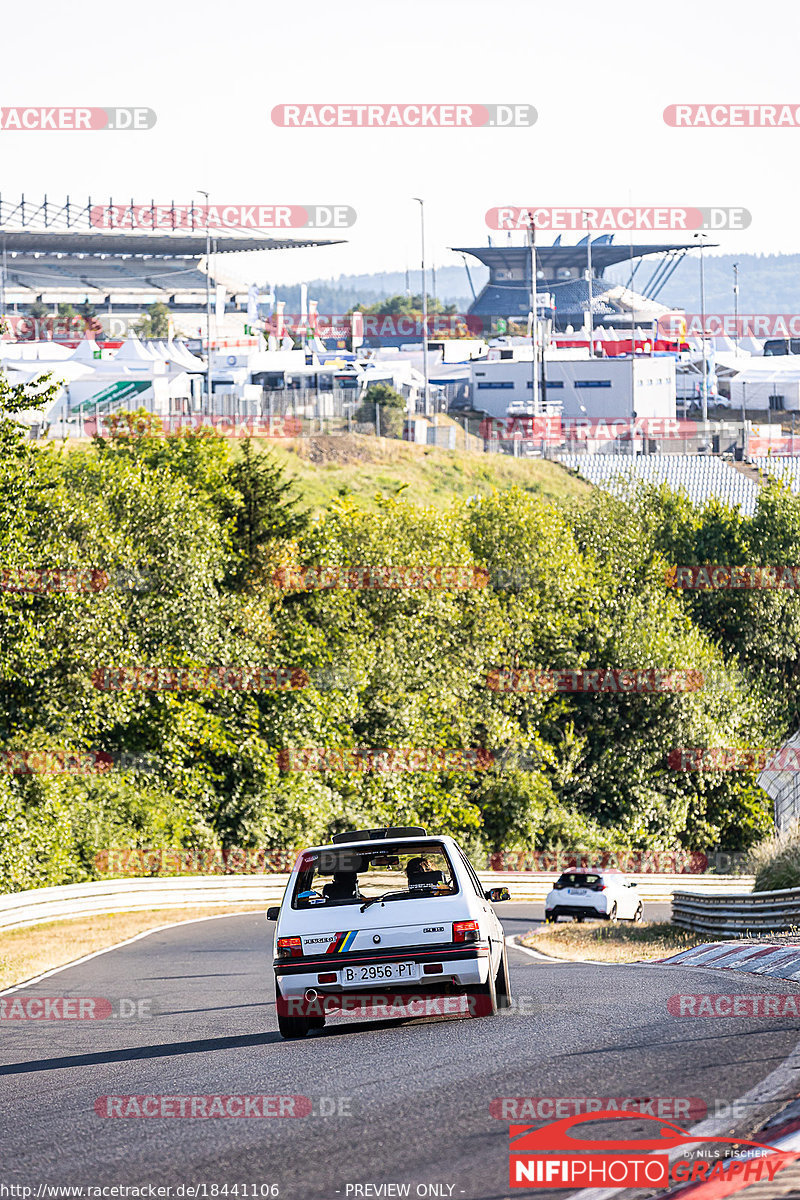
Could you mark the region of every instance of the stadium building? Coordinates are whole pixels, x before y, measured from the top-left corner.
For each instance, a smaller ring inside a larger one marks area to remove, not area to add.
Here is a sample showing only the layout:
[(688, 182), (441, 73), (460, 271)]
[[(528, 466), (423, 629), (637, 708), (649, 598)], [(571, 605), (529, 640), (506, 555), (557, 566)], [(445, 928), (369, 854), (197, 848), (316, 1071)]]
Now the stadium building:
[(248, 291), (234, 267), (236, 256), (246, 252), (332, 245), (341, 239), (275, 237), (248, 229), (229, 228), (212, 230), (210, 264), (206, 229), (181, 229), (177, 220), (173, 229), (121, 229), (97, 227), (97, 205), (47, 201), (8, 200), (0, 197), (0, 311), (14, 328), (16, 317), (25, 315), (36, 302), (47, 306), (55, 318), (59, 305), (92, 305), (106, 333), (113, 334), (115, 317), (122, 337), (132, 322), (123, 318), (139, 316), (148, 305), (161, 301), (188, 325), (193, 314), (197, 316), (187, 333), (204, 329), (208, 279), (219, 325), (225, 313), (247, 313)]
[[(560, 332), (581, 327), (585, 322), (589, 307), (590, 279), (593, 321), (594, 326), (630, 330), (632, 326), (649, 326), (672, 310), (657, 301), (657, 297), (687, 252), (697, 248), (697, 244), (615, 244), (612, 235), (600, 235), (590, 242), (588, 236), (576, 245), (562, 245), (560, 235), (551, 246), (536, 246), (537, 280), (540, 314), (553, 320), (553, 329)], [(491, 245), (484, 247), (454, 248), (456, 252), (476, 258), (489, 269), (489, 280), (479, 294), (475, 295), (468, 311), (470, 316), (481, 318), (488, 333), (498, 318), (525, 324), (530, 310), (531, 276), (531, 251), (528, 245)], [(604, 278), (608, 268), (625, 263), (631, 264), (627, 285), (614, 284)], [(643, 270), (636, 292), (632, 288), (644, 259), (653, 256), (659, 256), (649, 275)]]

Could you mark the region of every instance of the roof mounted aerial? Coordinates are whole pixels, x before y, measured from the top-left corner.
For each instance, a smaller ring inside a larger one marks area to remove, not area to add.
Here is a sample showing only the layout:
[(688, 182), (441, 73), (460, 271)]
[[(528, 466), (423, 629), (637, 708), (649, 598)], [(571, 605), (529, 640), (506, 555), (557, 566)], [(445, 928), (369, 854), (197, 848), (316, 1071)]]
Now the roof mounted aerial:
[(393, 827), (387, 826), (378, 829), (342, 832), (334, 835), (330, 841), (334, 844), (349, 842), (375, 840), (391, 838), (399, 838), (427, 836), (426, 830), (421, 827)]

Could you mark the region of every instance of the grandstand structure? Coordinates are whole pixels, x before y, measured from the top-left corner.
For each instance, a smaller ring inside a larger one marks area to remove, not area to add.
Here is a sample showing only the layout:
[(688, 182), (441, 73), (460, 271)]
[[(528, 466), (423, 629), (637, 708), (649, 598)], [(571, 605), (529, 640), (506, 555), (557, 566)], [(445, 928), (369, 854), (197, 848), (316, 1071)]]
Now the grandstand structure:
[[(625, 330), (637, 325), (649, 325), (673, 310), (657, 301), (658, 295), (686, 254), (697, 249), (697, 244), (615, 244), (613, 234), (598, 236), (590, 242), (588, 236), (575, 245), (562, 245), (560, 236), (549, 246), (536, 246), (537, 292), (552, 296), (552, 308), (544, 310), (544, 315), (552, 320), (554, 329), (559, 331), (582, 326), (589, 308), (588, 272), (591, 266), (591, 303), (594, 325)], [(482, 319), (488, 328), (493, 318), (501, 317), (525, 324), (530, 310), (531, 274), (531, 251), (527, 245), (493, 245), (484, 247), (454, 248), (454, 252), (475, 257), (489, 269), (489, 280), (470, 306), (468, 314)], [(607, 268), (630, 262), (630, 273), (627, 285), (615, 284), (605, 279)], [(642, 263), (649, 256), (659, 256), (648, 278), (643, 273), (636, 292), (631, 287)]]
[(207, 261), (207, 231), (203, 228), (160, 228), (154, 230), (97, 227), (98, 204), (48, 201), (9, 200), (0, 196), (0, 314), (27, 313), (35, 301), (47, 305), (91, 303), (99, 313), (137, 312), (159, 300), (177, 312), (199, 311), (205, 306), (208, 276), (215, 293), (218, 284), (226, 289), (228, 308), (241, 309), (247, 305), (247, 288), (230, 268), (236, 255), (246, 252), (331, 245), (343, 239), (279, 238), (254, 231), (227, 227), (211, 231), (210, 267)]
[(740, 509), (743, 515), (752, 516), (755, 510), (759, 485), (718, 457), (711, 455), (680, 455), (658, 454), (632, 456), (610, 453), (597, 455), (575, 454), (559, 455), (559, 461), (593, 484), (619, 494), (640, 482), (657, 485), (664, 484), (676, 492), (684, 492), (691, 502), (699, 506), (713, 499)]
[(773, 456), (753, 456), (749, 458), (751, 464), (770, 476), (783, 482), (789, 487), (793, 494), (800, 494), (800, 456), (792, 456), (788, 455), (779, 457)]

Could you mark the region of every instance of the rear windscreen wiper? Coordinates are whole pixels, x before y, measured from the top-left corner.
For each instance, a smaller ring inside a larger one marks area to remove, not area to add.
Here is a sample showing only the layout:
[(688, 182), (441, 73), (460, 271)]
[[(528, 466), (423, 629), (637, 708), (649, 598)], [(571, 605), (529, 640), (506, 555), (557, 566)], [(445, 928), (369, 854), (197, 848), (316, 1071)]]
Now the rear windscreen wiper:
[(363, 912), (371, 905), (377, 902), (382, 902), (387, 896), (404, 894), (408, 889), (394, 889), (377, 896), (368, 898), (359, 910)]

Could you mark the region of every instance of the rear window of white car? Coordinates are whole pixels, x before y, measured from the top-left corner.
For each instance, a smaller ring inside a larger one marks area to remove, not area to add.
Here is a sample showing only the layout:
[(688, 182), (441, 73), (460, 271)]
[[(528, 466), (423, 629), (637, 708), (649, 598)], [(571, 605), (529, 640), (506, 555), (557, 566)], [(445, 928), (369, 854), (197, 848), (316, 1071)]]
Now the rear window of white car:
[(400, 846), (383, 843), (378, 847), (351, 847), (346, 844), (326, 849), (304, 852), (292, 895), (292, 907), (297, 909), (358, 904), (369, 898), (380, 896), (388, 902), (455, 895), (459, 890), (458, 881), (446, 849), (442, 844), (423, 843), (416, 846), (407, 842)]
[(597, 890), (603, 885), (603, 879), (599, 874), (593, 873), (589, 873), (567, 872), (562, 874), (555, 884), (555, 889), (572, 888), (585, 888), (591, 890)]

